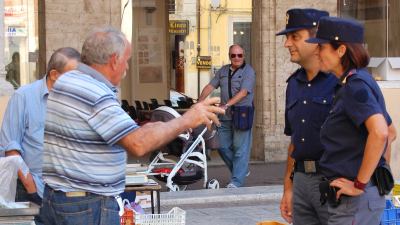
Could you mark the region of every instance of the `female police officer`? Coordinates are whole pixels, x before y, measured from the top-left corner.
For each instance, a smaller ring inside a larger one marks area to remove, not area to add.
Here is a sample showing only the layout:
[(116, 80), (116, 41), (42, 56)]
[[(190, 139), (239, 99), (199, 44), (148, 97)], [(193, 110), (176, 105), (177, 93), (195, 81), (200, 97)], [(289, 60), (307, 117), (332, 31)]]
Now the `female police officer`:
[(357, 21), (332, 17), (324, 17), (320, 19), (316, 38), (311, 38), (306, 41), (312, 43), (319, 43), (319, 53), (321, 70), (334, 73), (340, 80), (337, 89), (335, 100), (331, 111), (321, 130), (321, 143), (326, 147), (319, 164), (322, 174), (332, 181), (329, 185), (337, 189), (336, 199), (340, 199), (340, 203), (337, 207), (332, 204), (328, 204), (329, 218), (328, 225), (341, 225), (350, 224), (375, 225), (379, 224), (380, 217), (385, 205), (384, 196), (380, 196), (377, 187), (369, 180), (377, 167), (385, 163), (383, 155), (385, 150), (389, 133), (388, 124), (391, 125), (391, 120), (386, 110), (383, 96), (376, 82), (365, 68), (369, 62), (369, 55), (362, 45), (364, 29)]

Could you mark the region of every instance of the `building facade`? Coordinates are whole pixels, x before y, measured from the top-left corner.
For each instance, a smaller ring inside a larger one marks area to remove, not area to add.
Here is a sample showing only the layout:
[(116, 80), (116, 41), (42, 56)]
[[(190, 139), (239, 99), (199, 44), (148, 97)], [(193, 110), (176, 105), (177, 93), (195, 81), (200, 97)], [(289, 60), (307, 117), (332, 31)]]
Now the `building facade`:
[[(68, 46), (80, 49), (83, 41), (88, 32), (95, 27), (110, 25), (121, 29), (132, 42), (133, 52), (127, 77), (121, 85), (121, 98), (129, 101), (156, 98), (160, 100), (169, 98), (170, 87), (177, 89), (196, 99), (198, 93), (208, 82), (220, 66), (229, 62), (227, 48), (230, 44), (238, 42), (244, 45), (250, 62), (255, 69), (257, 75), (255, 104), (256, 110), (252, 155), (253, 159), (272, 162), (286, 160), (289, 138), (283, 135), (286, 80), (291, 73), (297, 69), (296, 65), (290, 62), (288, 52), (283, 46), (285, 38), (274, 34), (285, 26), (286, 12), (289, 8), (298, 7), (302, 8), (311, 7), (327, 10), (332, 15), (357, 18), (365, 24), (367, 45), (372, 57), (371, 70), (381, 86), (387, 102), (388, 109), (399, 131), (400, 110), (395, 101), (400, 97), (400, 68), (399, 60), (400, 47), (395, 38), (400, 29), (397, 25), (400, 21), (399, 16), (395, 12), (400, 8), (398, 0), (281, 0), (243, 0), (239, 1), (217, 0), (123, 0), (119, 1), (107, 0), (100, 1), (80, 0), (34, 0), (4, 0), (0, 6), (4, 30), (0, 37), (4, 50), (0, 55), (0, 113), (4, 109), (14, 83), (5, 82), (6, 68), (12, 61), (13, 52), (19, 52), (20, 74), (16, 84), (21, 85), (29, 83), (43, 76), (46, 63), (54, 50), (60, 47)], [(198, 69), (197, 62), (199, 56), (206, 56), (205, 63), (210, 59), (212, 64), (202, 69)], [(400, 148), (398, 140), (394, 145), (392, 156), (394, 162), (400, 160), (400, 155), (395, 151)], [(393, 169), (397, 178), (399, 169)]]

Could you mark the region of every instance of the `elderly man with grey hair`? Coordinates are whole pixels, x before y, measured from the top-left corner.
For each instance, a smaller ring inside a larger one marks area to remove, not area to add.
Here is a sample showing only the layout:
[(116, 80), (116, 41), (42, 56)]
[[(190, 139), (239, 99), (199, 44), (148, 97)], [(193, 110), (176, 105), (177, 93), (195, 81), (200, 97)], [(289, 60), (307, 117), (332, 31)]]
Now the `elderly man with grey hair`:
[(121, 109), (117, 96), (117, 87), (120, 83), (128, 66), (128, 60), (131, 56), (131, 45), (120, 31), (110, 28), (105, 28), (92, 32), (84, 42), (82, 49), (82, 62), (77, 69), (65, 74), (58, 80), (49, 96), (47, 116), (45, 126), (45, 143), (43, 163), (43, 176), (46, 183), (43, 202), (43, 207), (47, 214), (45, 224), (96, 224), (119, 225), (118, 205), (115, 196), (123, 192), (125, 188), (125, 171), (127, 152), (135, 156), (142, 156), (171, 141), (184, 131), (205, 124), (210, 128), (212, 122), (220, 124), (215, 113), (224, 113), (223, 109), (212, 105), (220, 100), (214, 98), (195, 105), (181, 117), (167, 122), (161, 122), (149, 123), (140, 127)]
[[(44, 187), (42, 176), (42, 156), (43, 144), (44, 126), (48, 93), (52, 88), (55, 82), (60, 75), (75, 68), (80, 60), (80, 53), (76, 50), (69, 47), (65, 47), (57, 50), (53, 53), (48, 63), (47, 73), (45, 77), (30, 84), (20, 87), (11, 97), (4, 115), (2, 126), (0, 133), (0, 155), (5, 154), (5, 156), (20, 155), (31, 171), (26, 177), (22, 175), (22, 171), (18, 171), (19, 179), (17, 184), (16, 201), (32, 201), (41, 206)], [(36, 224), (41, 224), (40, 217), (35, 217)]]

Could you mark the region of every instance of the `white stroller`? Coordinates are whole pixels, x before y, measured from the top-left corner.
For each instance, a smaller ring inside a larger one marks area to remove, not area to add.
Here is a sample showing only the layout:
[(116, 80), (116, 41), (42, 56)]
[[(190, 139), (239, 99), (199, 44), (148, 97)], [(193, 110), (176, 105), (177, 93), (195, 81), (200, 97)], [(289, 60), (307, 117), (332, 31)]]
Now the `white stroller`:
[[(158, 151), (154, 152), (150, 158), (151, 162), (147, 171), (146, 174), (155, 176), (158, 180), (165, 182), (170, 191), (181, 191), (186, 189), (187, 185), (194, 183), (202, 179), (204, 179), (203, 187), (209, 189), (219, 189), (219, 182), (215, 179), (208, 180), (207, 169), (207, 162), (206, 147), (213, 148), (217, 143), (216, 128), (209, 132), (204, 125), (193, 130), (193, 132), (188, 132), (181, 134), (175, 140), (168, 144)], [(168, 121), (181, 116), (178, 112), (171, 108), (166, 106), (162, 106), (154, 110), (151, 117), (151, 121)], [(170, 155), (180, 158), (178, 162), (166, 157)], [(209, 143), (207, 147), (205, 143)]]

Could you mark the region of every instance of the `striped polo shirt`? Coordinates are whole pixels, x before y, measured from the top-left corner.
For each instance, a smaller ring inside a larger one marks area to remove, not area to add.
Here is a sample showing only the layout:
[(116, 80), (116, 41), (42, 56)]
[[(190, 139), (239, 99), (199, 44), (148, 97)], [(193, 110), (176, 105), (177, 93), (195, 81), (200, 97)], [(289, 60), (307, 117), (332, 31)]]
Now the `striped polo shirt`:
[(116, 94), (117, 90), (103, 75), (86, 65), (80, 64), (76, 70), (65, 73), (56, 82), (48, 98), (44, 140), (43, 163), (43, 176), (45, 183), (54, 189), (66, 192), (75, 191), (85, 191), (101, 195), (110, 196), (123, 192), (125, 185), (125, 176), (126, 154), (125, 150), (117, 144), (120, 139), (138, 127), (136, 123), (122, 110)]

